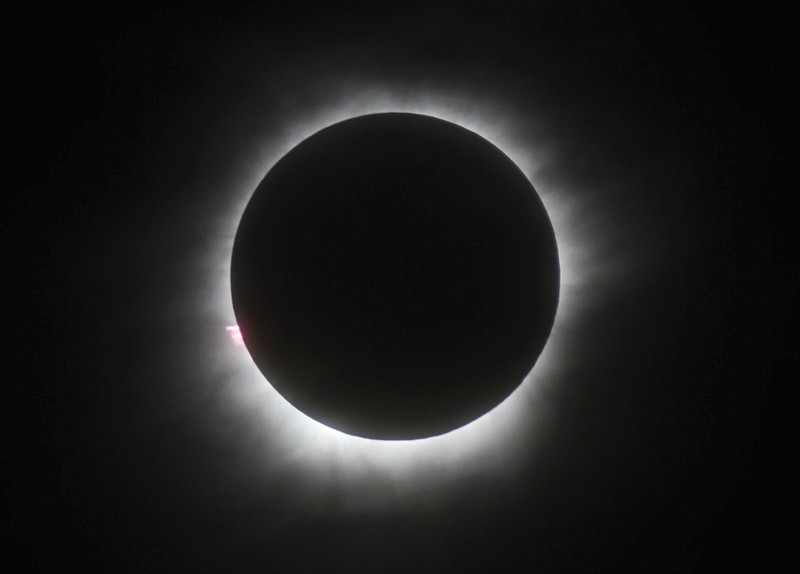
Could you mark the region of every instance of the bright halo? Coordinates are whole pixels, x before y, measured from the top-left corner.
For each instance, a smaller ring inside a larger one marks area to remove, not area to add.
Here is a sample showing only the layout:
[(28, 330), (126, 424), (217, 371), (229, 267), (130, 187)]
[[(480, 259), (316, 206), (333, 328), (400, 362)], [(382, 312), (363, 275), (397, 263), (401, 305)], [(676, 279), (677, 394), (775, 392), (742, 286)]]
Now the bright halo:
[[(581, 191), (553, 184), (547, 170), (558, 146), (533, 125), (521, 130), (518, 111), (508, 102), (478, 97), (460, 97), (444, 91), (416, 93), (349, 86), (331, 97), (328, 103), (304, 110), (302, 119), (287, 119), (280, 133), (265, 133), (259, 147), (246, 154), (247, 174), (229, 183), (202, 266), (208, 282), (208, 300), (202, 311), (209, 327), (220, 335), (214, 339), (216, 348), (205, 354), (210, 380), (225, 380), (227, 417), (247, 418), (249, 436), (234, 437), (247, 445), (248, 474), (254, 481), (279, 473), (291, 473), (308, 496), (299, 498), (313, 506), (314, 494), (336, 492), (339, 502), (348, 507), (373, 507), (410, 499), (434, 500), (457, 474), (501, 476), (535, 456), (535, 444), (549, 418), (548, 399), (558, 378), (568, 376), (570, 358), (579, 352), (575, 343), (576, 321), (587, 307), (597, 304), (613, 268), (604, 239), (612, 235), (581, 201)], [(501, 404), (467, 425), (440, 436), (407, 441), (384, 441), (352, 436), (330, 428), (308, 417), (281, 397), (266, 380), (250, 358), (245, 347), (234, 345), (225, 327), (236, 325), (230, 293), (230, 258), (236, 230), (247, 202), (264, 176), (281, 157), (307, 137), (328, 126), (353, 117), (382, 112), (408, 112), (436, 117), (460, 125), (482, 136), (507, 154), (530, 180), (547, 209), (557, 239), (561, 271), (560, 301), (550, 338), (532, 370), (521, 385)]]

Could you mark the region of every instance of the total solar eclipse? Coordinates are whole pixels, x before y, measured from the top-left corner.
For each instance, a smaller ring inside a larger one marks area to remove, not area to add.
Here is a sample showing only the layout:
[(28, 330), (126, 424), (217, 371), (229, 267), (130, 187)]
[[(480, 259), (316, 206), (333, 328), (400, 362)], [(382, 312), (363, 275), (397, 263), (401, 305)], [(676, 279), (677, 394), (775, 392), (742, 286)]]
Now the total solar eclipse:
[(231, 286), (234, 311), (248, 351), (263, 375), (286, 400), (315, 420), (349, 434), (376, 439), (415, 439), (438, 435), (463, 426), (494, 408), (513, 392), (532, 369), (546, 343), (554, 321), (559, 296), (559, 262), (554, 232), (545, 208), (527, 177), (502, 151), (476, 133), (435, 117), (406, 113), (383, 113), (357, 117), (329, 126), (298, 144), (273, 166), (255, 190), (243, 214), (234, 241), (231, 264)]

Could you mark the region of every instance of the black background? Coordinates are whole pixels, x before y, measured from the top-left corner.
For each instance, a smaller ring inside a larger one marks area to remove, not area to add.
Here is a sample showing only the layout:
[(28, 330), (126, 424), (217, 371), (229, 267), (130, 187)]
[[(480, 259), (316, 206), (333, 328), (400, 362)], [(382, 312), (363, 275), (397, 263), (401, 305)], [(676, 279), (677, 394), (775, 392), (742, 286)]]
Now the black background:
[[(790, 506), (785, 459), (792, 455), (788, 390), (797, 268), (790, 242), (798, 217), (783, 176), (787, 155), (788, 7), (783, 3), (713, 11), (682, 2), (644, 4), (632, 9), (613, 3), (488, 4), (478, 10), (454, 3), (385, 6), (303, 2), (206, 5), (4, 8), (7, 196), (3, 217), (7, 321), (3, 535), (29, 570), (351, 572), (631, 572), (708, 571), (712, 566), (776, 568), (792, 538), (781, 520)], [(553, 423), (542, 441), (543, 455), (514, 463), (502, 480), (465, 472), (425, 504), (389, 504), (344, 511), (331, 496), (298, 508), (298, 470), (283, 466), (255, 481), (240, 481), (232, 470), (245, 463), (235, 440), (212, 425), (220, 396), (191, 394), (192, 382), (207, 361), (186, 337), (209, 328), (193, 310), (204, 306), (200, 275), (185, 263), (201, 258), (222, 185), (244, 167), (264, 133), (281, 140), (284, 128), (347, 87), (352, 77), (389, 90), (494, 94), (520, 112), (518, 131), (539, 118), (556, 155), (533, 186), (587, 190), (573, 197), (609, 237), (597, 238), (620, 271), (610, 284), (586, 286), (592, 309), (579, 316), (580, 351), (570, 358), (570, 376), (552, 388)]]

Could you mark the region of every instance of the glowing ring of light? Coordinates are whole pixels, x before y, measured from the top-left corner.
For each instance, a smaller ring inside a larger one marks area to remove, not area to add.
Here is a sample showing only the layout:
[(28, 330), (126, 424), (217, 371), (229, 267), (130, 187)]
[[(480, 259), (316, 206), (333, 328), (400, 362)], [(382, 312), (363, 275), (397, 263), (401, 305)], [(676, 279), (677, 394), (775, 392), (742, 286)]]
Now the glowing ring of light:
[[(591, 218), (573, 190), (551, 188), (536, 175), (547, 168), (553, 144), (532, 130), (520, 135), (512, 106), (478, 98), (455, 97), (446, 93), (411, 95), (389, 94), (377, 89), (350, 88), (340, 101), (306, 112), (305, 120), (288, 126), (279, 143), (272, 138), (251, 156), (252, 172), (242, 181), (237, 182), (228, 212), (220, 217), (217, 238), (208, 256), (214, 264), (207, 268), (213, 297), (207, 314), (220, 335), (218, 353), (208, 367), (234, 381), (229, 390), (236, 416), (250, 417), (260, 440), (252, 441), (263, 446), (252, 453), (257, 469), (254, 474), (282, 471), (294, 472), (303, 479), (307, 493), (327, 491), (335, 485), (344, 504), (352, 506), (381, 506), (392, 500), (436, 494), (451, 478), (466, 470), (487, 475), (504, 474), (521, 460), (530, 459), (539, 426), (547, 422), (548, 410), (544, 395), (566, 363), (577, 316), (588, 303), (586, 285), (595, 285), (609, 270), (600, 262), (605, 247), (595, 234), (590, 242), (586, 221)], [(300, 412), (282, 398), (263, 377), (242, 346), (233, 346), (224, 329), (235, 323), (230, 295), (230, 255), (237, 226), (251, 193), (276, 161), (301, 141), (325, 127), (355, 116), (385, 112), (409, 112), (437, 117), (462, 126), (486, 138), (510, 157), (530, 179), (545, 205), (555, 231), (561, 262), (561, 300), (549, 341), (531, 373), (509, 398), (474, 422), (440, 436), (409, 441), (382, 441), (355, 437), (327, 427)]]

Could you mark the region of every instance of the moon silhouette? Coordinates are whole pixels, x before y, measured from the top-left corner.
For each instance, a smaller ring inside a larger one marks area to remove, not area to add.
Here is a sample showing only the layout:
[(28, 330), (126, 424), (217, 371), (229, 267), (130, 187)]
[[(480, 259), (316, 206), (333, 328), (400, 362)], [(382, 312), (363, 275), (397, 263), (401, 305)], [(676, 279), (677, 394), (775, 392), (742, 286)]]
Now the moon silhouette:
[(505, 400), (531, 371), (549, 336), (559, 302), (559, 262), (554, 232), (543, 204), (526, 176), (502, 151), (476, 133), (441, 119), (410, 113), (383, 113), (357, 117), (327, 127), (298, 144), (275, 164), (256, 189), (241, 218), (232, 251), (231, 284), (234, 311), (249, 353), (264, 376), (285, 399), (316, 421), (349, 434), (376, 439), (415, 439), (443, 434), (473, 421)]

